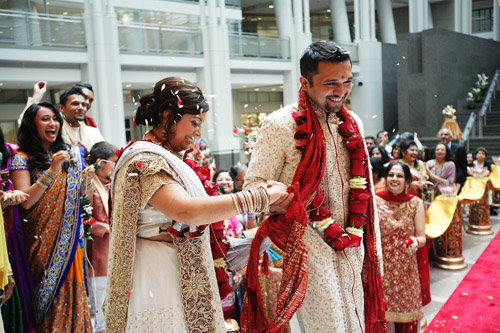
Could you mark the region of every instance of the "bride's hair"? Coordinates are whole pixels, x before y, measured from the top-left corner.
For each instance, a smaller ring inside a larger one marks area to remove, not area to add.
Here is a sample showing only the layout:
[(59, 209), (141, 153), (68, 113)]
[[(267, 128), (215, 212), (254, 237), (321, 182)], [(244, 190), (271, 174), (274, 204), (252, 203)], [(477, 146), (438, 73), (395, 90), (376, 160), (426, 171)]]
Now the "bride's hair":
[(138, 125), (143, 125), (155, 127), (163, 123), (164, 119), (164, 111), (167, 111), (166, 120), (164, 127), (166, 135), (165, 139), (168, 140), (171, 133), (170, 128), (175, 123), (185, 114), (191, 114), (196, 115), (209, 111), (209, 106), (202, 92), (198, 86), (180, 77), (168, 77), (157, 82), (154, 87), (153, 92), (144, 95), (139, 99), (140, 106), (137, 108), (134, 121)]

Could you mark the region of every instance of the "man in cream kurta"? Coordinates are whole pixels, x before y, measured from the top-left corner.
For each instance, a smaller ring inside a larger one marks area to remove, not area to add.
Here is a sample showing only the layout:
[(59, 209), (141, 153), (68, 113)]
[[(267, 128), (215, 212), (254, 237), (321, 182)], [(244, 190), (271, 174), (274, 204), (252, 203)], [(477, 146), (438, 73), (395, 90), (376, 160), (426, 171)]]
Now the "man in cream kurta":
[(84, 123), (85, 115), (87, 110), (86, 101), (86, 97), (80, 88), (76, 87), (72, 87), (61, 94), (59, 108), (63, 116), (62, 137), (65, 142), (72, 145), (81, 145), (89, 152), (94, 144), (105, 140), (98, 129), (87, 125)]
[[(67, 90), (61, 94), (59, 109), (63, 115), (62, 137), (65, 143), (72, 145), (82, 145), (89, 153), (94, 143), (105, 141), (102, 135), (98, 129), (90, 126), (85, 125), (84, 120), (85, 114), (87, 110), (87, 97), (79, 87), (74, 87)], [(47, 81), (39, 81), (34, 86), (34, 91), (33, 96), (28, 98), (27, 104), (18, 119), (18, 126), (20, 126), (23, 116), (27, 108), (33, 104), (41, 102), (46, 91)]]
[[(307, 289), (303, 305), (298, 314), (299, 320), (305, 332), (363, 332), (365, 328), (364, 323), (364, 300), (361, 276), (364, 254), (363, 244), (359, 247), (348, 248), (338, 253), (328, 245), (318, 231), (310, 223), (304, 238), (308, 253), (308, 278)], [(350, 159), (342, 137), (338, 131), (338, 119), (336, 114), (351, 91), (351, 83), (352, 77), (350, 60), (347, 55), (344, 61), (334, 60), (316, 60), (316, 72), (311, 75), (303, 67), (303, 62), (301, 58), (301, 85), (308, 97), (321, 125), (326, 143), (326, 164), (321, 186), (326, 202), (326, 208), (332, 213), (332, 217), (337, 225), (343, 229), (348, 215), (349, 182), (350, 176)], [(269, 180), (277, 181), (289, 186), (302, 156), (296, 147), (299, 140), (293, 139), (298, 127), (291, 114), (297, 110), (297, 104), (292, 104), (270, 114), (262, 123), (245, 180), (245, 189), (254, 188), (262, 185)], [(362, 133), (362, 122), (352, 111), (351, 114), (358, 124)], [(280, 211), (276, 209), (279, 213), (284, 213), (286, 209)]]

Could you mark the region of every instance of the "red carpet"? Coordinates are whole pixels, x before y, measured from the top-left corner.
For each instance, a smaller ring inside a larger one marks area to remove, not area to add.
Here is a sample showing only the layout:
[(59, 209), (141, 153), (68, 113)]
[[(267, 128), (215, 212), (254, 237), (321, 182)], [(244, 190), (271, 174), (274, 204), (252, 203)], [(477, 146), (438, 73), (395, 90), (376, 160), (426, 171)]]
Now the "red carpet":
[(451, 296), (431, 322), (425, 331), (426, 333), (435, 332), (500, 332), (500, 231), (491, 242), (455, 290)]

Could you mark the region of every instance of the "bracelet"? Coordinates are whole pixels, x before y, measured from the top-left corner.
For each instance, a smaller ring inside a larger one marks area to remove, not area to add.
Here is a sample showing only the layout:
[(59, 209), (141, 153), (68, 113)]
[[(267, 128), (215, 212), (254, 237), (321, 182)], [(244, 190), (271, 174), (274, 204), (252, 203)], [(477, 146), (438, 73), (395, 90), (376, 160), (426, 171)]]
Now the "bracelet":
[(90, 186), (93, 182), (91, 179), (89, 182), (84, 184), (82, 182), (81, 185), (85, 187), (86, 187)]
[(45, 190), (50, 186), (51, 186), (55, 179), (56, 176), (57, 175), (47, 170), (42, 172), (36, 182), (36, 184), (37, 184)]
[(231, 196), (238, 212), (238, 214), (251, 213), (267, 211), (269, 206), (269, 198), (266, 191), (264, 187), (260, 187), (254, 190), (243, 191), (235, 193), (231, 193)]

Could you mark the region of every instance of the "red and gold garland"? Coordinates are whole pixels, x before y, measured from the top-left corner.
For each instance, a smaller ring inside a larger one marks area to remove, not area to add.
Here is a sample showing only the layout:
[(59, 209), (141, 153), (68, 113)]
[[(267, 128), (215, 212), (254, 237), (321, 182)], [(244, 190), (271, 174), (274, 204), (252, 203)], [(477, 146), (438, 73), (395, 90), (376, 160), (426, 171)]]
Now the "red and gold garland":
[[(322, 193), (318, 193), (306, 210), (315, 212), (310, 215), (310, 220), (318, 229), (324, 233), (325, 241), (333, 248), (337, 251), (342, 251), (348, 247), (358, 247), (362, 240), (363, 228), (366, 224), (368, 219), (368, 207), (371, 201), (371, 193), (370, 184), (367, 180), (369, 176), (368, 165), (368, 156), (364, 148), (364, 140), (355, 121), (353, 121), (344, 104), (342, 111), (337, 114), (342, 122), (338, 126), (349, 154), (351, 165), (350, 196), (348, 205), (349, 209), (348, 226), (344, 230), (334, 223), (330, 213), (325, 206), (325, 201)], [(298, 111), (291, 113), (298, 126), (295, 137), (299, 142), (296, 148), (304, 154), (312, 133), (307, 125), (307, 114), (305, 107), (311, 107), (307, 98), (301, 98)]]

